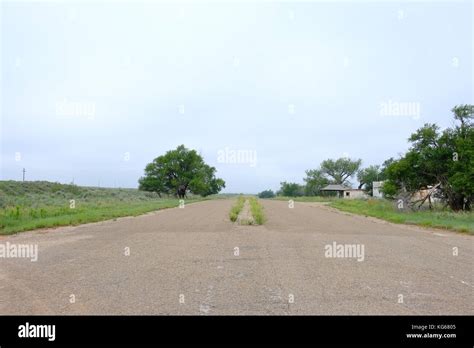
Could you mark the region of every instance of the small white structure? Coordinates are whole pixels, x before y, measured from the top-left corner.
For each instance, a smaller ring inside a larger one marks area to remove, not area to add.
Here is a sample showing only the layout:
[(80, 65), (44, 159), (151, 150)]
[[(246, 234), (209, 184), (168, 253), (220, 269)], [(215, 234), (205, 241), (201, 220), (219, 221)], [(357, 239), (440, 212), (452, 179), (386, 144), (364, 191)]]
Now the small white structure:
[(381, 191), (384, 181), (374, 181), (373, 184), (373, 197), (376, 198), (383, 198), (383, 194)]
[(358, 189), (345, 189), (343, 193), (343, 198), (346, 199), (363, 199), (368, 197), (364, 190)]

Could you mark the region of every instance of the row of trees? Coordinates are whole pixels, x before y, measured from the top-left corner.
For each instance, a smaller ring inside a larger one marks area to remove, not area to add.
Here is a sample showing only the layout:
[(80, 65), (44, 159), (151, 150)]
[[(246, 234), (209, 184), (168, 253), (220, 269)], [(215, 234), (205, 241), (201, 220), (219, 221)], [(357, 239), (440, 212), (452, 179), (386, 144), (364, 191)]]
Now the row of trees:
[[(388, 199), (402, 198), (409, 201), (412, 206), (421, 206), (427, 199), (431, 203), (431, 198), (439, 198), (455, 211), (462, 210), (470, 210), (474, 199), (474, 105), (460, 105), (453, 108), (454, 119), (456, 123), (452, 128), (448, 128), (443, 131), (435, 124), (426, 124), (410, 136), (409, 140), (411, 146), (407, 153), (398, 159), (390, 158), (381, 165), (374, 165), (361, 169), (362, 160), (358, 159), (340, 158), (336, 160), (329, 159), (322, 162), (319, 168), (307, 170), (303, 185), (291, 182), (281, 182), (278, 195), (292, 197), (321, 195), (321, 189), (329, 184), (338, 184), (350, 187), (350, 179), (356, 176), (359, 183), (358, 188), (363, 189), (370, 195), (372, 195), (374, 181), (384, 181), (382, 191)], [(427, 194), (417, 200), (412, 199), (422, 189), (428, 190)], [(259, 194), (263, 196), (268, 196), (270, 189)]]

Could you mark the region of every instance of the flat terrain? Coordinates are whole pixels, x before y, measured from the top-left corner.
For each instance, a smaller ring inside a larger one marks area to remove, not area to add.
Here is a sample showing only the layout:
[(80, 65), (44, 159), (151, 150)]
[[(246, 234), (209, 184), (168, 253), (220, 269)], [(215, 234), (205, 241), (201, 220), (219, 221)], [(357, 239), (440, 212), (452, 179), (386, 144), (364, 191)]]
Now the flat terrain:
[[(160, 197), (156, 193), (142, 191), (135, 189), (88, 187), (42, 181), (28, 181), (24, 182), (12, 181), (0, 181), (0, 235), (12, 234), (18, 232), (43, 228), (50, 228), (102, 221), (125, 216), (135, 216), (161, 209), (179, 206), (179, 200), (174, 197), (166, 196)], [(195, 197), (189, 197), (188, 202), (202, 201), (209, 198)]]
[[(292, 210), (285, 201), (263, 201), (267, 222), (262, 226), (240, 226), (229, 221), (228, 213), (235, 200), (223, 199), (201, 202), (139, 216), (77, 226), (30, 232), (0, 237), (0, 243), (38, 244), (39, 258), (36, 263), (26, 259), (0, 258), (0, 314), (307, 314), (474, 314), (474, 239), (470, 235), (393, 224), (336, 211), (319, 203), (296, 203)], [(325, 258), (325, 245), (334, 243), (364, 244), (365, 258), (360, 262), (353, 258)], [(458, 248), (459, 256), (453, 256), (453, 246)], [(399, 295), (403, 295), (403, 303), (398, 303)], [(125, 255), (126, 248), (130, 248), (130, 256)], [(76, 303), (69, 302), (73, 293)], [(236, 246), (240, 254), (235, 255)]]

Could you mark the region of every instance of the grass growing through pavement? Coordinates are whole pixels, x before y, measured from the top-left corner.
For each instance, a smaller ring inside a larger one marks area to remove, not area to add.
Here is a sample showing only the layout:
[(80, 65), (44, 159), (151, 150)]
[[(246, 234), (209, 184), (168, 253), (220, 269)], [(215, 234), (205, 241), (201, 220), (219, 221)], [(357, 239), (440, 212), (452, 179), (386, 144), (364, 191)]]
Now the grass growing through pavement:
[(232, 207), (229, 213), (229, 217), (232, 222), (235, 222), (237, 219), (243, 207), (245, 202), (245, 198), (243, 196), (239, 196), (236, 202)]
[(255, 197), (251, 197), (249, 200), (251, 215), (252, 213), (254, 223), (258, 225), (262, 225), (265, 221), (265, 215), (264, 217), (263, 207), (258, 201)]
[(395, 207), (393, 202), (380, 199), (358, 200), (339, 199), (331, 201), (330, 206), (344, 211), (378, 218), (395, 223), (401, 223), (417, 225), (429, 227), (447, 229), (474, 234), (474, 212), (453, 212), (449, 210), (442, 210), (440, 209), (431, 211), (427, 210), (419, 211), (400, 211)]
[[(90, 222), (95, 222), (125, 216), (135, 216), (156, 210), (179, 206), (179, 200), (171, 197), (161, 198), (155, 193), (145, 192), (134, 189), (119, 189), (84, 187), (47, 182), (30, 182), (0, 181), (0, 235), (41, 228), (80, 224)], [(200, 202), (204, 198), (189, 198), (185, 203)], [(71, 200), (74, 200), (74, 208), (71, 208)]]

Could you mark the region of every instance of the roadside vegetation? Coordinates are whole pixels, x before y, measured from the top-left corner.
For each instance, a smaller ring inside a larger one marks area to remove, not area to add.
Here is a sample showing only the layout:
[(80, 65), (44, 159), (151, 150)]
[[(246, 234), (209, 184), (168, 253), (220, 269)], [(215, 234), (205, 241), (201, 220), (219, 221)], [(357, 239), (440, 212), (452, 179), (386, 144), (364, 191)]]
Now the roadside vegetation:
[(401, 223), (435, 228), (446, 229), (461, 232), (466, 232), (470, 234), (474, 234), (474, 212), (454, 212), (448, 207), (443, 207), (440, 205), (434, 205), (431, 210), (426, 208), (422, 210), (401, 210), (396, 207), (397, 202), (391, 200), (370, 198), (368, 199), (348, 199), (333, 197), (312, 196), (294, 197), (288, 197), (278, 196), (273, 199), (285, 201), (293, 200), (295, 202), (318, 202), (325, 203), (329, 206), (346, 212), (373, 217), (396, 223)]
[(235, 222), (237, 219), (244, 206), (245, 202), (245, 198), (243, 196), (239, 196), (237, 199), (236, 203), (233, 205), (229, 214), (229, 217), (232, 222)]
[(435, 207), (431, 210), (428, 209), (415, 211), (408, 210), (402, 211), (396, 208), (394, 202), (381, 199), (357, 200), (339, 199), (331, 201), (330, 206), (338, 209), (352, 213), (379, 218), (390, 222), (417, 225), (428, 227), (446, 229), (474, 234), (474, 212), (454, 212), (448, 208)]
[[(140, 191), (135, 189), (85, 187), (41, 181), (28, 182), (6, 181), (0, 181), (0, 235), (41, 228), (80, 224), (94, 222), (126, 216), (134, 216), (161, 209), (179, 206), (179, 200), (171, 196), (160, 198), (156, 193)], [(186, 200), (186, 204), (203, 200), (204, 198), (193, 196)]]

